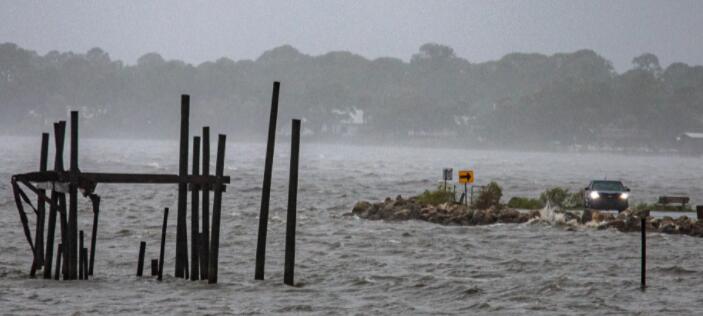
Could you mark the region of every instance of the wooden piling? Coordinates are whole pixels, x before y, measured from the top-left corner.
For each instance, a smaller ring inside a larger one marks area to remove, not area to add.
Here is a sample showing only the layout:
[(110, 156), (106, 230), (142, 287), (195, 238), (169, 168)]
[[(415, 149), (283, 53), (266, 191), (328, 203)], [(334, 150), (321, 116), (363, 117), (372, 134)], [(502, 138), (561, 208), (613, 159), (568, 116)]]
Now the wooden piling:
[(226, 136), (221, 133), (218, 137), (218, 142), (216, 164), (216, 176), (218, 180), (214, 188), (212, 223), (209, 265), (208, 270), (208, 283), (212, 284), (217, 283), (218, 273), (219, 238), (220, 232), (221, 201), (222, 199), (223, 186), (221, 179), (223, 175), (224, 169), (225, 148), (226, 142)]
[[(191, 188), (192, 189), (191, 196), (191, 270), (190, 276), (193, 281), (199, 280), (200, 275), (199, 268), (199, 259), (198, 257), (200, 244), (198, 243), (199, 219), (199, 186), (192, 183)], [(193, 152), (192, 175), (199, 175), (200, 165), (200, 137), (194, 137), (193, 142)]]
[(698, 205), (696, 206), (697, 220), (703, 220), (703, 205)]
[(140, 245), (138, 257), (138, 263), (136, 276), (139, 277), (143, 276), (144, 260), (146, 242), (141, 240)]
[(286, 231), (285, 254), (284, 273), (284, 284), (294, 286), (295, 245), (295, 238), (297, 202), (298, 168), (298, 163), (300, 135), (300, 120), (294, 119), (292, 126), (292, 138), (291, 145), (290, 168), (288, 203)]
[(96, 247), (98, 220), (100, 209), (99, 207), (100, 203), (100, 197), (94, 194), (90, 194), (90, 198), (93, 206), (93, 210), (94, 214), (91, 238), (91, 243), (89, 264), (88, 275), (91, 276), (93, 275), (94, 262)]
[(84, 275), (83, 273), (83, 278), (84, 280), (88, 280), (88, 248), (86, 247), (82, 248), (81, 247), (82, 257), (83, 259), (81, 263), (83, 267)]
[(78, 268), (78, 249), (77, 245), (78, 231), (77, 225), (78, 179), (78, 129), (78, 111), (71, 111), (70, 115), (71, 123), (71, 128), (70, 139), (71, 143), (70, 154), (70, 174), (69, 197), (68, 224), (69, 228), (67, 250), (64, 254), (69, 260), (69, 264), (67, 268), (69, 279), (73, 280), (77, 278)]
[[(49, 210), (49, 217), (48, 221), (45, 260), (44, 279), (51, 279), (51, 269), (53, 250), (56, 222), (56, 217), (58, 209), (57, 206), (59, 202), (59, 194), (54, 190), (52, 190), (51, 195), (52, 204)], [(56, 151), (55, 149), (54, 171), (61, 171), (63, 168), (63, 157), (64, 129), (64, 125), (59, 122), (54, 123), (54, 136)]]
[[(45, 215), (45, 202), (42, 198), (38, 198), (37, 205), (37, 219), (35, 233), (35, 261), (34, 265), (36, 269), (40, 268), (44, 266), (44, 237)], [(49, 133), (43, 133), (42, 135), (40, 157), (40, 162), (39, 171), (47, 171), (48, 157)], [(46, 195), (46, 189), (39, 189), (39, 195)], [(35, 270), (34, 269), (31, 274), (33, 278), (35, 274)]]
[(84, 238), (84, 234), (83, 230), (79, 230), (79, 244), (78, 251), (79, 249), (78, 264), (78, 279), (81, 280), (85, 279), (85, 272), (83, 268), (84, 267), (83, 263), (84, 257), (83, 258)]
[[(200, 240), (201, 245), (200, 252), (200, 267), (201, 279), (208, 279), (209, 247), (210, 243), (209, 239), (210, 233), (209, 197), (209, 193), (210, 185), (205, 183), (202, 187), (202, 215), (201, 219), (202, 225)], [(209, 168), (210, 166), (210, 144), (209, 127), (205, 126), (202, 130), (202, 176), (210, 176)]]
[(152, 259), (151, 262), (151, 276), (158, 276), (159, 268), (159, 260), (157, 259)]
[(62, 243), (59, 243), (57, 247), (56, 265), (55, 270), (55, 274), (54, 276), (55, 280), (59, 280), (60, 278), (61, 266), (62, 252)]
[(644, 290), (646, 289), (646, 217), (642, 216), (641, 219), (641, 289)]
[(275, 143), (276, 123), (277, 119), (280, 82), (274, 82), (273, 89), (268, 134), (265, 163), (260, 212), (256, 255), (255, 272), (255, 280), (264, 280), (267, 231), (269, 212), (270, 191)]
[[(178, 186), (177, 224), (176, 256), (175, 269), (175, 277), (184, 277), (185, 273), (187, 256), (186, 210), (187, 206), (187, 184), (181, 181)], [(190, 99), (189, 95), (181, 95), (181, 111), (180, 134), (179, 163), (179, 177), (183, 178), (187, 177), (188, 157), (189, 127), (189, 107)]]
[(170, 209), (166, 208), (164, 210), (164, 216), (162, 228), (162, 232), (160, 248), (159, 264), (158, 275), (158, 280), (161, 281), (163, 277), (163, 273), (165, 245), (166, 234), (167, 226), (167, 222), (169, 210)]

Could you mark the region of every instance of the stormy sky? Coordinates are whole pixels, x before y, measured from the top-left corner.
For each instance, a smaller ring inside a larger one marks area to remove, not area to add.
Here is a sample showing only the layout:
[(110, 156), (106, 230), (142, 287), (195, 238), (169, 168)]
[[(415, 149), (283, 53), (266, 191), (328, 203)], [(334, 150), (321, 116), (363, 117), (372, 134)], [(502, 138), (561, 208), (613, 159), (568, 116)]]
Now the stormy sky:
[(435, 42), (453, 47), (458, 55), (474, 62), (498, 59), (509, 52), (535, 52), (548, 54), (590, 48), (612, 61), (618, 72), (630, 68), (632, 58), (644, 52), (656, 53), (663, 66), (676, 61), (703, 65), (703, 0), (654, 1), (644, 0), (598, 1), (426, 1), (283, 1), (65, 1), (4, 1), (0, 2), (0, 42), (13, 42), (42, 54), (52, 50), (84, 52), (93, 47), (101, 47), (113, 57), (131, 63), (146, 52), (160, 52), (165, 58), (197, 63), (225, 56), (233, 59), (256, 58), (264, 51), (283, 44), (289, 44), (308, 54), (319, 54), (335, 50), (348, 50), (371, 58), (390, 56), (408, 60), (421, 44)]

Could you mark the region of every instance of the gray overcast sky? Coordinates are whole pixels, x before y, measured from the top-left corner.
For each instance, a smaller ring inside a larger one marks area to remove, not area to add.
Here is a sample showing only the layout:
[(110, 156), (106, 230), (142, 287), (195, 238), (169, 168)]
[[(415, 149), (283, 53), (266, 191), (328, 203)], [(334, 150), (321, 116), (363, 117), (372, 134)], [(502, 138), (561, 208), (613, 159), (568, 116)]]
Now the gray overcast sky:
[(703, 0), (650, 1), (646, 0), (600, 1), (374, 1), (44, 1), (0, 1), (0, 42), (13, 42), (43, 54), (51, 50), (84, 52), (93, 47), (101, 47), (113, 57), (131, 63), (146, 52), (158, 52), (168, 59), (180, 59), (194, 64), (224, 56), (234, 59), (256, 58), (264, 51), (283, 44), (289, 44), (308, 54), (319, 54), (334, 50), (348, 50), (369, 57), (391, 56), (408, 60), (422, 43), (435, 42), (452, 46), (458, 55), (474, 62), (498, 59), (509, 52), (536, 52), (549, 54), (587, 48), (593, 49), (613, 62), (618, 71), (628, 70), (632, 58), (645, 51), (658, 55), (663, 66), (676, 61), (703, 65)]

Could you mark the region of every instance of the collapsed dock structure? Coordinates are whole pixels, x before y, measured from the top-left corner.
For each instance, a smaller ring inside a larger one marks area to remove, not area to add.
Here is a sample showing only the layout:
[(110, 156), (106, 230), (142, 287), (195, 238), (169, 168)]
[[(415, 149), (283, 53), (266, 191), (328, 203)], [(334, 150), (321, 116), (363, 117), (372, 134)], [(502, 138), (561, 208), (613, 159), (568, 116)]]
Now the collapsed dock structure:
[[(68, 171), (64, 167), (64, 144), (66, 121), (54, 122), (55, 157), (53, 170), (48, 170), (49, 133), (42, 134), (42, 138), (39, 171), (13, 175), (11, 181), (14, 196), (25, 236), (31, 248), (33, 259), (30, 275), (35, 276), (38, 270), (42, 270), (44, 279), (52, 279), (52, 265), (56, 249), (54, 278), (67, 280), (86, 279), (93, 276), (101, 199), (94, 191), (100, 183), (137, 184), (178, 184), (175, 277), (205, 278), (211, 283), (217, 283), (220, 221), (222, 195), (231, 179), (224, 174), (226, 135), (218, 135), (215, 171), (214, 175), (210, 174), (209, 127), (203, 127), (203, 135), (193, 138), (192, 172), (188, 175), (190, 95), (181, 95), (180, 141), (178, 174), (147, 174), (84, 172), (79, 167), (79, 113), (75, 111), (70, 112), (70, 157)], [(78, 214), (79, 192), (92, 203), (93, 217), (89, 249), (83, 239), (84, 233), (78, 226)], [(192, 191), (191, 222), (191, 272), (188, 267), (187, 206), (188, 190)], [(163, 273), (163, 250), (168, 209), (165, 209), (161, 254), (158, 273), (160, 279)], [(37, 218), (33, 236), (25, 206), (30, 206)], [(33, 203), (25, 189), (36, 195), (36, 208)], [(210, 215), (209, 202), (211, 191), (213, 195), (212, 214)], [(200, 172), (200, 146), (202, 140), (202, 172)], [(202, 209), (199, 209), (198, 196), (202, 194)], [(200, 225), (198, 218), (202, 218), (202, 232), (198, 232)], [(57, 223), (59, 231), (56, 241)]]

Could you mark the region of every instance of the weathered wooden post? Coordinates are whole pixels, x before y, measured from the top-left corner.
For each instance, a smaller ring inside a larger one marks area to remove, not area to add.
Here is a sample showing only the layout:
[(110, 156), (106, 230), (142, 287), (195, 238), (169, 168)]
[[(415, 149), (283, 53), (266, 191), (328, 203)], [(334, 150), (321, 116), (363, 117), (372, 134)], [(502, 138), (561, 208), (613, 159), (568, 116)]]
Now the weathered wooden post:
[(267, 231), (267, 227), (269, 214), (270, 188), (271, 186), (272, 168), (275, 144), (275, 139), (280, 83), (274, 81), (269, 124), (264, 173), (259, 221), (257, 247), (256, 255), (255, 276), (255, 280), (264, 280)]
[(88, 248), (86, 247), (82, 248), (81, 249), (81, 253), (82, 259), (80, 264), (81, 264), (83, 271), (83, 280), (88, 280)]
[[(200, 246), (198, 242), (199, 220), (199, 186), (195, 184), (191, 184), (191, 263), (191, 272), (190, 270), (191, 281), (199, 280), (199, 257), (198, 259), (199, 252), (198, 250)], [(200, 137), (194, 137), (193, 144), (193, 154), (192, 175), (195, 176), (199, 175), (200, 163)]]
[[(201, 245), (200, 252), (200, 267), (201, 279), (208, 279), (209, 256), (210, 234), (209, 193), (210, 185), (206, 183), (202, 187), (202, 218), (201, 216), (202, 226), (200, 240)], [(210, 165), (210, 144), (209, 127), (203, 127), (202, 132), (202, 175), (206, 177), (210, 175), (209, 169)]]
[(163, 277), (164, 256), (165, 250), (165, 243), (167, 226), (167, 222), (169, 210), (170, 209), (166, 208), (164, 210), (164, 216), (162, 228), (162, 232), (160, 248), (159, 264), (158, 273), (158, 280), (161, 281)]
[(91, 238), (91, 243), (89, 264), (88, 275), (91, 276), (93, 275), (94, 262), (96, 246), (97, 231), (98, 223), (98, 218), (99, 214), (100, 196), (92, 194), (89, 196), (93, 205), (93, 210), (94, 214)]
[(214, 189), (213, 205), (212, 224), (211, 238), (210, 253), (208, 273), (208, 283), (212, 284), (217, 283), (218, 273), (219, 238), (220, 232), (221, 203), (224, 186), (222, 180), (224, 169), (225, 148), (226, 142), (226, 136), (221, 133), (218, 137), (218, 143), (215, 174), (217, 179)]
[(180, 135), (179, 162), (179, 174), (180, 180), (178, 188), (177, 223), (176, 257), (175, 270), (175, 277), (185, 277), (185, 271), (187, 263), (187, 244), (186, 221), (187, 195), (187, 184), (185, 180), (187, 176), (188, 162), (189, 121), (189, 110), (190, 96), (185, 94), (181, 96), (181, 112)]
[(697, 220), (703, 220), (703, 205), (697, 205), (696, 208), (697, 216)]
[(646, 288), (646, 216), (642, 215), (641, 218), (641, 289), (644, 291)]
[(85, 279), (85, 272), (83, 268), (84, 267), (83, 263), (84, 259), (83, 255), (84, 243), (84, 234), (83, 230), (79, 230), (79, 248), (78, 246), (79, 253), (78, 260), (78, 279), (81, 280)]
[(69, 197), (69, 212), (68, 217), (69, 235), (68, 250), (63, 254), (69, 258), (69, 262), (68, 271), (69, 279), (74, 280), (78, 277), (78, 249), (77, 245), (78, 233), (77, 221), (78, 185), (78, 175), (79, 171), (78, 162), (78, 133), (79, 129), (78, 124), (78, 111), (71, 111), (70, 115), (71, 123), (70, 174)]
[(294, 283), (295, 248), (295, 238), (297, 203), (298, 164), (300, 133), (300, 120), (294, 119), (292, 126), (292, 140), (291, 145), (290, 168), (289, 185), (288, 204), (286, 230), (285, 254), (284, 273), (284, 283), (293, 287)]
[(158, 276), (159, 268), (159, 260), (157, 259), (152, 259), (151, 262), (151, 276)]
[[(57, 192), (52, 189), (51, 196), (52, 204), (49, 210), (49, 215), (47, 229), (47, 237), (46, 244), (44, 278), (47, 279), (51, 279), (51, 274), (53, 251), (53, 246), (55, 233), (58, 196)], [(54, 135), (56, 151), (55, 149), (54, 171), (60, 171), (58, 166), (62, 166), (63, 146), (63, 138), (64, 132), (60, 123), (54, 123)]]
[(61, 265), (62, 253), (62, 243), (59, 243), (57, 247), (56, 267), (55, 268), (55, 277), (54, 275), (55, 280), (59, 280), (60, 278)]
[(143, 274), (144, 261), (146, 242), (141, 240), (140, 245), (138, 257), (138, 263), (136, 276), (141, 277)]
[[(31, 278), (35, 276), (36, 270), (44, 266), (44, 237), (45, 215), (45, 201), (40, 196), (37, 201), (37, 219), (35, 233), (35, 251), (34, 262), (30, 274)], [(41, 143), (40, 160), (39, 171), (47, 171), (48, 150), (49, 140), (49, 133), (43, 133)], [(41, 188), (39, 190), (39, 194), (44, 195), (46, 194), (46, 190)]]

